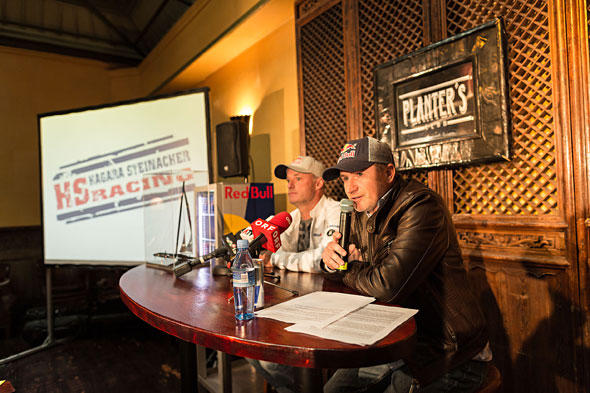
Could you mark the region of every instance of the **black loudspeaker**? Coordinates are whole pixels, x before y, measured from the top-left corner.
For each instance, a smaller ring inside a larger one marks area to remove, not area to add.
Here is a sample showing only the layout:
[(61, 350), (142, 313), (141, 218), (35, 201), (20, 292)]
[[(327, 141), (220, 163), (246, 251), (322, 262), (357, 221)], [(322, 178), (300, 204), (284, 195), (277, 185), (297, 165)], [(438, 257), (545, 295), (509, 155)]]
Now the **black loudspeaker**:
[(248, 123), (242, 120), (232, 120), (232, 121), (221, 123), (216, 126), (217, 158), (218, 174), (222, 177), (227, 177), (242, 176), (247, 177), (249, 173), (249, 164), (248, 160), (249, 142)]

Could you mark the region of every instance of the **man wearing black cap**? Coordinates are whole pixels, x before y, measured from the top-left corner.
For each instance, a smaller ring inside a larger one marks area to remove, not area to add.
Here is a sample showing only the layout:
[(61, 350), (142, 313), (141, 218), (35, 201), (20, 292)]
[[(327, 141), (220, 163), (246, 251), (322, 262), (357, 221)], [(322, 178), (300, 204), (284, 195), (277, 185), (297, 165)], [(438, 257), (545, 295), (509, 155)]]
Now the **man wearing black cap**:
[[(344, 250), (337, 242), (341, 235), (337, 232), (322, 254), (323, 265), (326, 271), (339, 274), (346, 285), (363, 294), (375, 297), (379, 300), (417, 309), (417, 343), (413, 356), (400, 362), (358, 369), (342, 369), (337, 371), (325, 386), (325, 392), (352, 392), (379, 389), (389, 392), (408, 392), (420, 385), (423, 392), (471, 392), (480, 386), (487, 373), (487, 361), (491, 360), (483, 313), (470, 289), (451, 216), (438, 194), (416, 181), (406, 181), (396, 174), (390, 146), (368, 137), (348, 142), (342, 150), (337, 164), (323, 172), (323, 178), (328, 181), (340, 178), (347, 195), (354, 203), (355, 212), (352, 219), (350, 250)], [(342, 272), (335, 270), (345, 262), (340, 258), (348, 253), (348, 270)]]

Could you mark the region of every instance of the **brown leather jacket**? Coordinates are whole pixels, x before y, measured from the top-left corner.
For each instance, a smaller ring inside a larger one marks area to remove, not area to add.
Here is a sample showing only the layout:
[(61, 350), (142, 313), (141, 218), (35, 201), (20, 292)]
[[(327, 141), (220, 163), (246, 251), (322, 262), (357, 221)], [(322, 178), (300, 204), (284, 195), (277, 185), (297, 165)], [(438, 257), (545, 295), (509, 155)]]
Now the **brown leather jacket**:
[(360, 244), (362, 230), (360, 216), (365, 212), (353, 214), (351, 241), (360, 247), (364, 262), (351, 262), (343, 278), (344, 283), (359, 292), (376, 298), (380, 301), (392, 303), (420, 310), (416, 316), (417, 330), (417, 344), (415, 352), (411, 359), (405, 359), (415, 376), (424, 386), (445, 372), (470, 359), (483, 349), (488, 340), (485, 319), (479, 305), (472, 292), (462, 260), (455, 230), (450, 214), (439, 195), (415, 180), (407, 182), (397, 175), (390, 193), (376, 212), (367, 220), (368, 244)]

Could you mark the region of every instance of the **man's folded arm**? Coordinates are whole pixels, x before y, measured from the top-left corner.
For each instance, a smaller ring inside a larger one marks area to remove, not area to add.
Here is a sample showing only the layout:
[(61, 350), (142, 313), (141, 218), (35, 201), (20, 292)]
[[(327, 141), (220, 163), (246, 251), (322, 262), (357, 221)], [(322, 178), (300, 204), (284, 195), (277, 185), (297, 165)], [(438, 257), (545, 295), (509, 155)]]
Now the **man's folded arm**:
[(381, 301), (389, 302), (393, 301), (400, 302), (409, 294), (413, 292), (420, 283), (432, 270), (440, 260), (449, 247), (448, 233), (445, 231), (447, 216), (435, 198), (427, 194), (416, 201), (402, 213), (394, 238), (387, 242), (381, 250), (376, 250), (373, 263), (351, 263), (343, 281), (350, 287), (362, 293), (375, 297)]

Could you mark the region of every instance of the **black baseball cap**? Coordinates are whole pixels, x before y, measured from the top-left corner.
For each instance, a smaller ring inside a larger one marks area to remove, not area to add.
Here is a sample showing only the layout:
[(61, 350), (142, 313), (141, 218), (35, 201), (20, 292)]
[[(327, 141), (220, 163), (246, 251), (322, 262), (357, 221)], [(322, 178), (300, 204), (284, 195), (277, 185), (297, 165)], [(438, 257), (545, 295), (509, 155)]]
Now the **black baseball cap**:
[(363, 171), (376, 163), (388, 164), (393, 162), (393, 157), (391, 149), (389, 145), (374, 138), (370, 137), (365, 137), (361, 139), (352, 140), (346, 143), (340, 152), (340, 156), (336, 165), (325, 170), (322, 176), (325, 181), (333, 180), (339, 177), (340, 171), (351, 172), (356, 172)]

